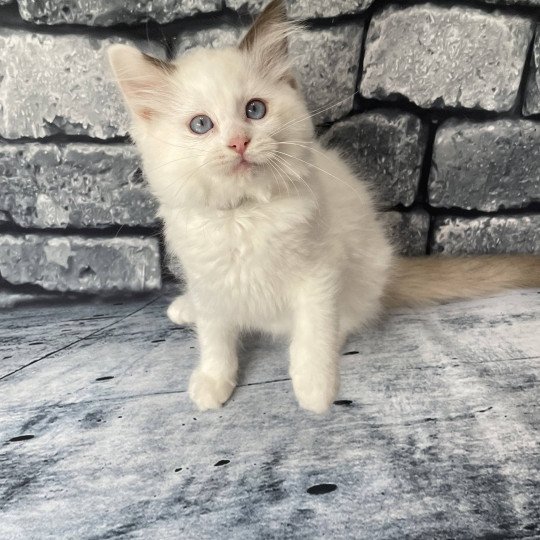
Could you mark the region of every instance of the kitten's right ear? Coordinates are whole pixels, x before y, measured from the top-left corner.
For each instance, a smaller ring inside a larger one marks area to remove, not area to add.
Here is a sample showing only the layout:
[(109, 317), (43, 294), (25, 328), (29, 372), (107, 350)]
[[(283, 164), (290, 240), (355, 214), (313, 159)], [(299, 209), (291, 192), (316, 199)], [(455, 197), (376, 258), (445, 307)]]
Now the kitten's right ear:
[(130, 46), (119, 44), (114, 44), (108, 50), (108, 58), (126, 102), (134, 115), (145, 120), (151, 119), (153, 115), (166, 100), (169, 85), (167, 78), (175, 69), (174, 65), (165, 61), (149, 56)]

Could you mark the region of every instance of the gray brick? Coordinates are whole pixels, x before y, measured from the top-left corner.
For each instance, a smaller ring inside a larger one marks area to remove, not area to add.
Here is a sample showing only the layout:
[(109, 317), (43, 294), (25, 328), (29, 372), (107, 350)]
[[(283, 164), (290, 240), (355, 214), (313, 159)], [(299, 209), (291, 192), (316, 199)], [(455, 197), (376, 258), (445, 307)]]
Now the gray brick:
[(161, 285), (159, 245), (156, 238), (128, 237), (106, 238), (87, 238), (80, 236), (58, 236), (31, 234), (18, 235), (2, 234), (0, 238), (0, 277), (12, 284), (36, 284), (47, 290), (95, 293), (99, 292), (126, 291), (140, 292), (159, 289)]
[(386, 212), (381, 215), (386, 223), (388, 233), (398, 252), (403, 255), (412, 256), (422, 255), (426, 253), (430, 220), (428, 213), (423, 210), (416, 210), (402, 213), (395, 211)]
[(540, 123), (523, 120), (502, 119), (488, 122), (475, 122), (451, 120), (442, 125), (436, 134), (432, 167), (428, 187), (430, 204), (436, 207), (474, 209), (486, 211), (495, 211), (502, 208), (517, 208), (540, 200)]
[(52, 293), (27, 293), (7, 291), (3, 291), (0, 285), (0, 309), (7, 309), (12, 308), (18, 305), (39, 302), (48, 302), (60, 299), (60, 295)]
[(518, 5), (536, 7), (540, 6), (540, 0), (483, 0), (483, 1), (491, 4), (504, 5)]
[[(341, 15), (361, 13), (371, 6), (374, 0), (287, 0), (287, 10), (289, 18), (298, 19), (304, 19), (324, 17), (333, 17)], [(269, 0), (226, 0), (226, 6), (236, 10), (246, 11), (253, 15), (260, 13), (267, 4)]]
[(461, 217), (441, 217), (436, 219), (433, 238), (431, 246), (434, 253), (441, 253), (453, 255), (470, 254), (525, 253), (540, 253), (540, 215), (536, 214), (529, 215), (482, 217), (469, 219)]
[(33, 23), (50, 25), (59, 24), (80, 24), (92, 26), (108, 26), (122, 23), (129, 24), (153, 21), (160, 23), (168, 23), (176, 19), (202, 13), (214, 12), (221, 9), (221, 0), (154, 0), (150, 2), (137, 0), (18, 0), (20, 13), (22, 18)]
[(196, 47), (213, 48), (219, 48), (235, 46), (239, 41), (246, 29), (228, 25), (223, 25), (213, 28), (208, 28), (197, 30), (189, 30), (181, 32), (175, 39), (175, 56), (180, 56), (189, 50)]
[[(107, 64), (105, 50), (111, 43), (127, 41), (119, 39), (105, 39), (73, 35), (49, 35), (6, 29), (0, 29), (0, 85), (0, 135), (9, 139), (23, 137), (41, 137), (57, 133), (82, 134), (103, 139), (126, 135), (129, 123), (128, 115)], [(159, 56), (165, 55), (159, 46), (139, 42), (139, 47)]]
[(321, 107), (332, 107), (328, 110), (322, 111), (314, 117), (316, 122), (324, 122), (339, 118), (351, 110), (360, 56), (363, 25), (359, 23), (335, 25), (330, 28), (303, 32), (292, 40), (290, 49), (309, 108), (313, 111)]
[(156, 224), (155, 216), (157, 205), (147, 191), (141, 176), (137, 174), (139, 163), (134, 147), (128, 144), (112, 145), (74, 143), (64, 146), (49, 144), (30, 143), (0, 145), (0, 210), (9, 214), (14, 222), (23, 227), (98, 227), (110, 225), (147, 226)]
[(380, 203), (387, 207), (401, 204), (408, 206), (412, 204), (416, 195), (426, 143), (426, 130), (419, 118), (411, 114), (382, 109), (359, 114), (334, 124), (322, 139), (331, 146), (339, 146), (344, 150), (344, 154), (357, 170), (360, 176), (372, 185)]
[(527, 116), (535, 114), (540, 114), (540, 25), (537, 26), (533, 49), (531, 57), (529, 73), (525, 91), (525, 96), (523, 108), (523, 114)]
[[(297, 73), (310, 110), (331, 107), (315, 116), (315, 122), (321, 123), (341, 117), (352, 109), (353, 98), (360, 54), (363, 26), (360, 22), (333, 26), (327, 29), (303, 30), (291, 40), (290, 53), (294, 59)], [(245, 30), (228, 26), (218, 28), (183, 32), (178, 36), (175, 51), (179, 55), (194, 47), (219, 47), (235, 45)]]
[(401, 95), (422, 107), (453, 107), (478, 108), (493, 111), (508, 111), (515, 105), (527, 51), (533, 32), (532, 21), (518, 16), (498, 13), (487, 13), (478, 9), (463, 7), (446, 8), (425, 4), (402, 9), (392, 6), (373, 17), (367, 36), (363, 75), (360, 87), (362, 95), (371, 98), (390, 99)]

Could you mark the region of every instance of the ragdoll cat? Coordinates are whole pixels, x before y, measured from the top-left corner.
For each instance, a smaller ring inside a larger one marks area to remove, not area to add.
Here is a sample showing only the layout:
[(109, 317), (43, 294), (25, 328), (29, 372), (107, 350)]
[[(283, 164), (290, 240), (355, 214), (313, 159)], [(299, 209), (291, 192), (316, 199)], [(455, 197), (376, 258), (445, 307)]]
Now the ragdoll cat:
[(189, 395), (200, 410), (218, 408), (228, 400), (235, 386), (237, 373), (237, 341), (240, 331), (253, 329), (290, 337), (290, 373), (296, 397), (301, 407), (320, 414), (329, 408), (338, 391), (340, 349), (347, 335), (377, 318), (384, 306), (423, 304), (490, 293), (508, 287), (540, 285), (540, 264), (534, 257), (419, 258), (407, 260), (395, 256), (368, 191), (336, 151), (325, 149), (315, 141), (312, 120), (296, 82), (287, 53), (287, 40), (294, 28), (287, 20), (283, 1), (272, 0), (237, 47), (218, 50), (194, 49), (173, 62), (160, 61), (122, 44), (110, 48), (110, 61), (132, 115), (132, 135), (142, 156), (144, 171), (153, 194), (158, 198), (168, 248), (180, 261), (187, 286), (186, 293), (172, 302), (167, 314), (177, 324), (195, 323), (201, 347), (201, 361), (189, 380)]

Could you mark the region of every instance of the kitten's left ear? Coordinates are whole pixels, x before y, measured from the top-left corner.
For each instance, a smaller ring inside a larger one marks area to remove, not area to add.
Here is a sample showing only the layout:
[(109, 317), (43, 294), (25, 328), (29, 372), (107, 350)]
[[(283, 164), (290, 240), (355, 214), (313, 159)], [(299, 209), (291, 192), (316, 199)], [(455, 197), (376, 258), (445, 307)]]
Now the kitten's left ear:
[(133, 114), (144, 120), (150, 120), (154, 114), (166, 100), (168, 88), (168, 77), (175, 69), (174, 65), (164, 61), (145, 54), (134, 48), (126, 45), (116, 44), (108, 49), (109, 61), (125, 99)]
[(257, 68), (285, 80), (296, 89), (296, 82), (290, 70), (291, 64), (288, 54), (288, 39), (297, 29), (297, 25), (288, 21), (285, 0), (272, 0), (261, 13), (239, 44), (239, 49), (248, 53), (255, 62)]

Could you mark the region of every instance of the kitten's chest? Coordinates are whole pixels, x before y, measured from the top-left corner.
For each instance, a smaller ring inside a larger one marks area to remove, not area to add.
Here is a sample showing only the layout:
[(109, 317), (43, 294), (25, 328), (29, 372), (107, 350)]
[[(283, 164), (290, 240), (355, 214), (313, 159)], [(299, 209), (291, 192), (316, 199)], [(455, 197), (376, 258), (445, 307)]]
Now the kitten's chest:
[(297, 264), (304, 254), (310, 227), (311, 209), (305, 205), (288, 203), (265, 208), (256, 207), (212, 214), (197, 214), (187, 215), (175, 225), (166, 227), (168, 240), (191, 276), (222, 285), (247, 287), (277, 279)]

